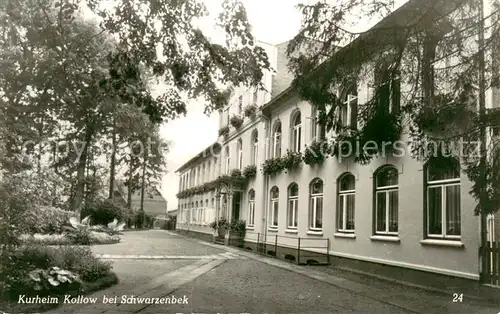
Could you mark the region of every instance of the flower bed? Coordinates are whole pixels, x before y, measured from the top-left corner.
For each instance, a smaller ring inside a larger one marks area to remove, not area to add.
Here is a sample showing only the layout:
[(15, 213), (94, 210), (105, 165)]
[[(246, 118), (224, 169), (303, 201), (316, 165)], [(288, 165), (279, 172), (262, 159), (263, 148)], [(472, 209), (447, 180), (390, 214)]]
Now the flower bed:
[(38, 296), (42, 297), (47, 296), (62, 298), (66, 295), (76, 296), (89, 293), (109, 287), (117, 283), (118, 279), (109, 262), (105, 262), (93, 256), (90, 248), (69, 246), (49, 247), (41, 245), (25, 245), (11, 251), (7, 260), (2, 261), (2, 267), (0, 271), (0, 288), (2, 286), (0, 307), (3, 311), (12, 312), (38, 312), (57, 306), (57, 304), (18, 304), (19, 296), (23, 294), (27, 297)]
[[(25, 244), (57, 245), (62, 245), (79, 244), (81, 243), (75, 243), (74, 239), (63, 233), (64, 234), (39, 234), (29, 235), (25, 234), (20, 237), (20, 240)], [(110, 235), (103, 232), (98, 232), (92, 231), (89, 233), (90, 245), (107, 244), (114, 244), (120, 242), (120, 237), (116, 235)]]

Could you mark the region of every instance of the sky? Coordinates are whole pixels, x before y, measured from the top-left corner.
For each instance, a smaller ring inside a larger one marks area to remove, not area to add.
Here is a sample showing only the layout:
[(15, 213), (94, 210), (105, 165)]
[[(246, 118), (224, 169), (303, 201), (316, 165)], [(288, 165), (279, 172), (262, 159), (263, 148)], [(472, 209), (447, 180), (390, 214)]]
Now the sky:
[[(188, 106), (188, 112), (186, 116), (164, 124), (161, 129), (161, 136), (167, 140), (171, 141), (172, 145), (167, 156), (167, 171), (162, 180), (161, 192), (168, 202), (168, 210), (177, 209), (178, 176), (175, 172), (180, 166), (217, 140), (218, 124), (218, 114), (213, 112), (210, 117), (203, 113), (204, 103), (191, 102)], [(257, 40), (273, 44), (281, 43), (290, 39), (299, 31), (301, 14), (294, 6), (303, 1), (297, 0), (244, 0), (249, 20), (253, 28), (253, 33)], [(215, 11), (220, 7), (220, 0), (207, 0), (203, 1), (211, 13)], [(203, 30), (210, 34), (211, 25), (207, 22), (203, 24)]]

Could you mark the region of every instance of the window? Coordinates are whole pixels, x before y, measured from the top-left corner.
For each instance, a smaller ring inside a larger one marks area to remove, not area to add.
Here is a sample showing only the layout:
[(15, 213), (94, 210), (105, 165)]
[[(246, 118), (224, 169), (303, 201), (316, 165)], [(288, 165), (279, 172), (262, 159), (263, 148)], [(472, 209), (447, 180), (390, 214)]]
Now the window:
[(342, 232), (349, 232), (351, 233), (355, 231), (355, 178), (350, 172), (341, 176), (338, 183), (338, 193), (337, 226), (337, 231)]
[(206, 180), (208, 181), (212, 180), (212, 176), (211, 161), (208, 161), (207, 170), (207, 176)]
[(386, 109), (390, 113), (399, 114), (400, 110), (400, 97), (401, 99), (400, 90), (400, 80), (399, 71), (394, 72), (393, 66), (386, 64), (381, 64), (378, 68), (375, 74), (375, 83), (378, 88), (376, 97), (379, 106)]
[(273, 158), (276, 158), (281, 157), (281, 139), (282, 135), (281, 122), (277, 122), (274, 129), (273, 136)]
[(252, 164), (255, 165), (257, 164), (258, 158), (258, 132), (256, 131), (255, 130), (252, 134)]
[(253, 93), (253, 104), (257, 104), (258, 96), (258, 90), (256, 89)]
[(230, 151), (228, 146), (226, 146), (226, 160), (225, 169), (225, 173), (228, 174), (230, 173)]
[(270, 216), (271, 228), (276, 229), (278, 228), (278, 222), (279, 202), (279, 190), (275, 185), (271, 190), (271, 205)]
[(240, 95), (238, 101), (238, 111), (239, 115), (241, 115), (243, 110), (243, 97), (244, 96)]
[(376, 234), (391, 235), (397, 235), (398, 231), (398, 170), (391, 166), (384, 166), (375, 173), (375, 217), (374, 221), (376, 222), (375, 231)]
[(248, 203), (249, 201), (248, 208), (248, 226), (253, 227), (255, 222), (255, 192), (253, 189), (249, 191), (248, 198)]
[(426, 208), (427, 236), (430, 238), (460, 238), (461, 232), (460, 176), (460, 170), (458, 161), (452, 159), (443, 161), (443, 160), (431, 159), (426, 166)]
[(202, 166), (202, 167), (201, 183), (204, 183), (206, 178), (206, 168), (204, 163)]
[(212, 198), (211, 203), (212, 208), (215, 208), (215, 198)]
[(319, 141), (324, 139), (325, 137), (325, 128), (324, 124), (320, 123), (319, 114), (320, 114), (319, 110), (317, 110), (313, 105), (312, 110), (312, 117), (311, 136), (311, 140), (314, 140)]
[(216, 178), (220, 173), (220, 168), (218, 168), (218, 160), (219, 159), (215, 158), (214, 159), (213, 168), (214, 166), (213, 173), (213, 178)]
[(309, 226), (310, 230), (318, 231), (322, 229), (322, 221), (323, 199), (323, 182), (320, 178), (316, 178), (311, 182), (310, 187), (310, 198), (309, 221)]
[(193, 222), (197, 222), (197, 215), (199, 207), (199, 204), (197, 200), (195, 203), (195, 207), (193, 211), (194, 212), (193, 217)]
[(243, 154), (242, 141), (243, 140), (239, 139), (237, 144), (238, 146), (238, 169), (242, 170), (243, 164)]
[(339, 111), (339, 119), (340, 125), (344, 127), (357, 128), (357, 109), (358, 103), (357, 90), (357, 86), (354, 82), (344, 88), (341, 94), (341, 105)]
[(301, 150), (301, 115), (299, 111), (294, 117), (292, 121), (292, 149), (295, 152), (300, 152)]
[(295, 183), (293, 183), (289, 186), (288, 191), (288, 201), (287, 222), (287, 228), (290, 229), (297, 229), (298, 223), (297, 224), (298, 214), (298, 185)]
[(227, 109), (224, 109), (223, 114), (223, 121), (225, 126), (229, 125), (230, 120), (229, 117), (229, 108), (225, 108)]

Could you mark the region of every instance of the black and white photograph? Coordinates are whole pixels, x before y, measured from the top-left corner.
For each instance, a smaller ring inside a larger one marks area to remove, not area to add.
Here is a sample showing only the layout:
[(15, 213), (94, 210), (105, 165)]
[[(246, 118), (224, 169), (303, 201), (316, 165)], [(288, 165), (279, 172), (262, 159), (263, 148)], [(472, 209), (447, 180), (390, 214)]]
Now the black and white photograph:
[(0, 314), (34, 313), (117, 314), (205, 314), (450, 313), (500, 314), (500, 33), (500, 0), (0, 0)]

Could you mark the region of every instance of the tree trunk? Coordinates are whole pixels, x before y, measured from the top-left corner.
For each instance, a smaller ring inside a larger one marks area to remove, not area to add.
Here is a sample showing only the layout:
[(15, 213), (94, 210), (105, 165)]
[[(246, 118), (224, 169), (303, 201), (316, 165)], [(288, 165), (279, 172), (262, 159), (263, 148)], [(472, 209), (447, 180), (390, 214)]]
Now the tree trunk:
[(128, 209), (131, 209), (132, 192), (133, 192), (132, 186), (133, 174), (133, 153), (131, 150), (130, 154), (129, 169), (128, 188), (127, 201), (127, 205)]
[(85, 179), (87, 159), (88, 149), (89, 144), (92, 136), (90, 131), (87, 127), (84, 145), (82, 149), (81, 155), (79, 156), (77, 169), (76, 188), (74, 201), (73, 206), (73, 211), (77, 212), (81, 212), (81, 207), (84, 199), (85, 193)]
[(109, 198), (112, 199), (114, 198), (115, 171), (116, 163), (116, 141), (117, 143), (116, 136), (116, 131), (115, 124), (113, 121), (112, 140), (112, 149), (110, 165), (110, 172), (109, 193)]
[(146, 170), (147, 162), (148, 151), (147, 148), (145, 148), (143, 160), (142, 170), (141, 187), (141, 195), (140, 208), (141, 212), (144, 212), (144, 195), (146, 182), (145, 181)]

